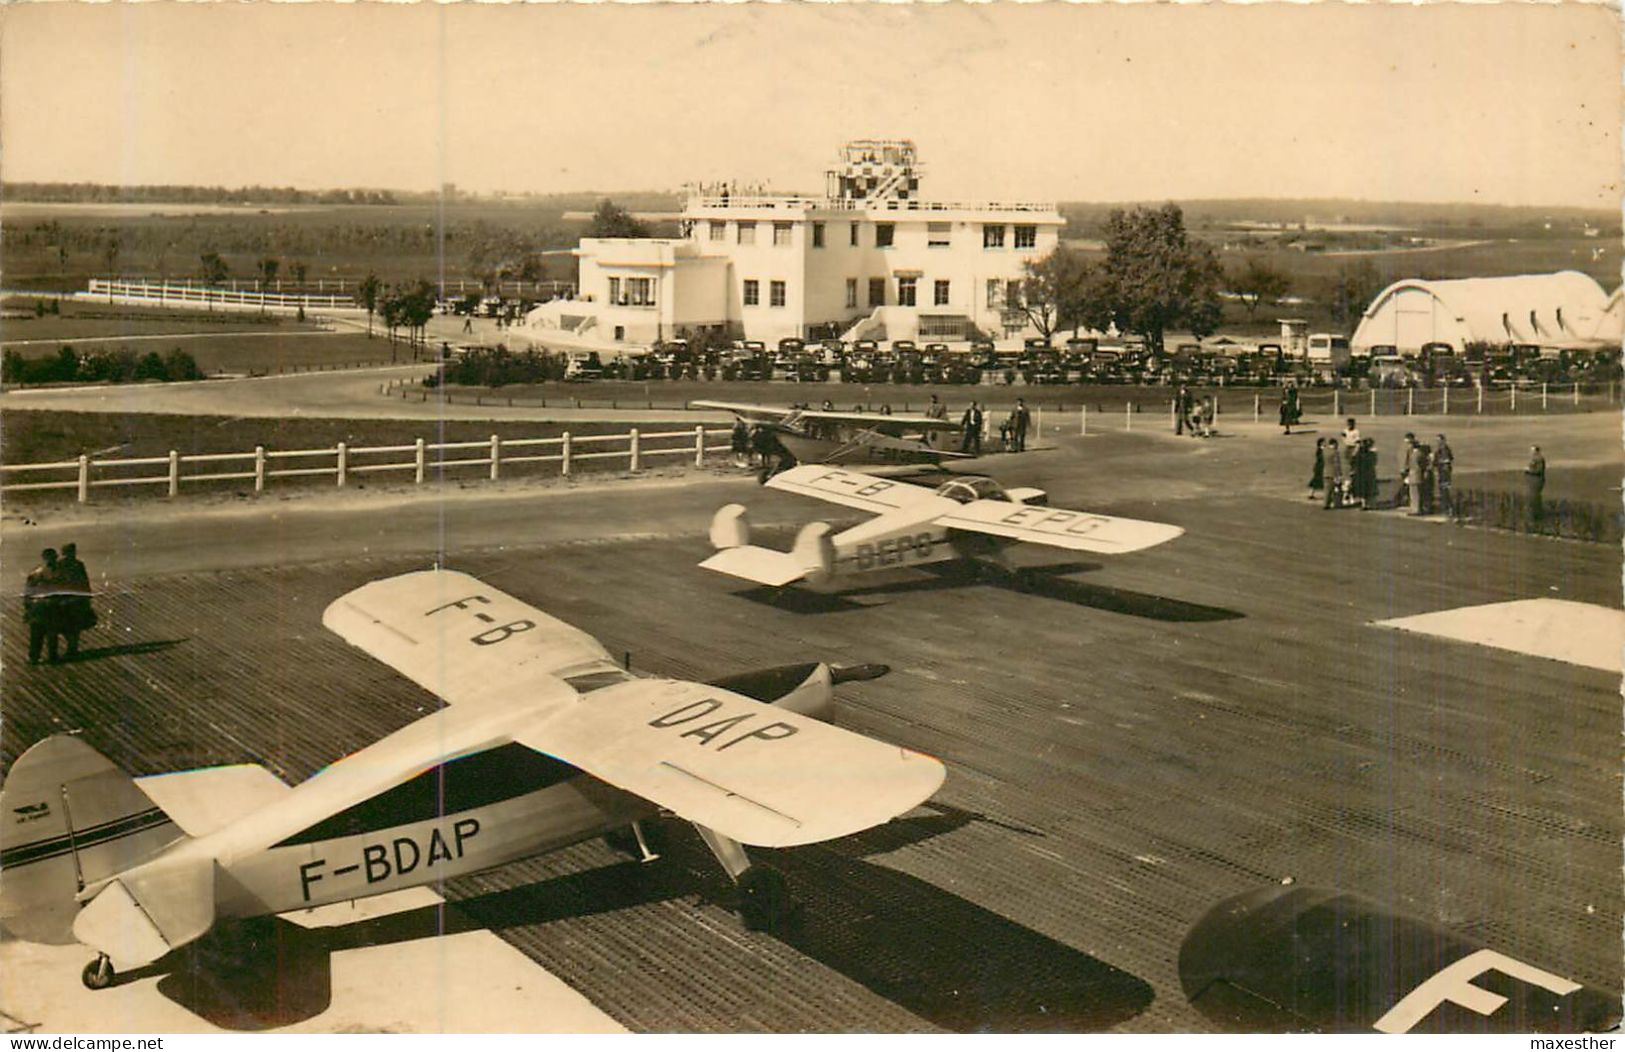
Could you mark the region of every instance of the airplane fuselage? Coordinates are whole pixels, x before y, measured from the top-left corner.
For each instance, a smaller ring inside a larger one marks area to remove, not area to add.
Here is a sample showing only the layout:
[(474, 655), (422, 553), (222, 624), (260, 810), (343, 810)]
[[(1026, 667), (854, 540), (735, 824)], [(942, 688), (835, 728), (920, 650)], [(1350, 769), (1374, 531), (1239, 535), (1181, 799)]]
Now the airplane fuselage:
[(955, 502), (946, 498), (938, 498), (929, 504), (921, 503), (882, 515), (833, 536), (834, 558), (830, 580), (838, 582), (842, 579), (970, 558), (994, 556), (1011, 542), (995, 537), (951, 530), (934, 522), (940, 515), (957, 507)]

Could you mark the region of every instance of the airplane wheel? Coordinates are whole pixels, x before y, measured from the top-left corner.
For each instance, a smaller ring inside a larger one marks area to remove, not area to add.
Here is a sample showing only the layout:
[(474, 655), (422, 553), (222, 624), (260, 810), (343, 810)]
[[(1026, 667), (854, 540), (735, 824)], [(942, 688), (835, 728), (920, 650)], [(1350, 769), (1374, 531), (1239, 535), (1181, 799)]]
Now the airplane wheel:
[(772, 931), (781, 928), (794, 915), (794, 904), (783, 875), (776, 870), (762, 866), (753, 866), (742, 874), (738, 882), (739, 913), (746, 929), (758, 931)]
[(108, 957), (102, 956), (86, 965), (82, 973), (82, 982), (88, 989), (95, 990), (105, 989), (112, 985), (115, 978), (115, 972)]

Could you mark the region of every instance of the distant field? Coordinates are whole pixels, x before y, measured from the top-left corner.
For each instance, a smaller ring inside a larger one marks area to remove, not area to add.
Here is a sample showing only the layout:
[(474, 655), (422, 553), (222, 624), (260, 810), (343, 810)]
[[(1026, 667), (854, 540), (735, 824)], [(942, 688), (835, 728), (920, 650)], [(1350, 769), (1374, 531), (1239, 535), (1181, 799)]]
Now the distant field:
[[(263, 375), (316, 368), (333, 368), (413, 362), (412, 349), (401, 342), (393, 346), (381, 336), (369, 339), (364, 333), (345, 332), (331, 333), (290, 326), (290, 331), (265, 334), (225, 333), (183, 338), (121, 340), (117, 337), (72, 345), (79, 354), (127, 349), (141, 356), (153, 350), (161, 355), (178, 348), (192, 355), (204, 373)], [(55, 356), (60, 345), (48, 343), (12, 348), (28, 359)]]
[(172, 333), (219, 332), (320, 332), (316, 325), (279, 315), (259, 316), (240, 311), (214, 311), (131, 306), (64, 299), (57, 301), (59, 313), (33, 314), (35, 303), (49, 302), (45, 297), (11, 296), (0, 303), (8, 311), (29, 311), (29, 317), (6, 318), (0, 325), (0, 345), (33, 340), (131, 336)]

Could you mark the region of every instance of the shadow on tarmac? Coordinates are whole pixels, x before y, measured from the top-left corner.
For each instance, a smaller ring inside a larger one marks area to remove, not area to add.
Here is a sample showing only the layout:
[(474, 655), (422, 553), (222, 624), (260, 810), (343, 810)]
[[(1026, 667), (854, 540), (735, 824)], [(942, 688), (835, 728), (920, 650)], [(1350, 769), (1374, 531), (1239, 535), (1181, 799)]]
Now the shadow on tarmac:
[[(921, 880), (865, 859), (983, 821), (1026, 837), (1043, 833), (993, 821), (967, 811), (931, 804), (918, 814), (834, 843), (775, 852), (758, 849), (753, 857), (782, 871), (799, 908), (772, 933), (744, 936), (775, 939), (939, 1027), (958, 1032), (1094, 1031), (1113, 1026), (1146, 1010), (1154, 996), (1147, 982)], [(156, 974), (160, 993), (216, 1026), (239, 1031), (265, 1030), (306, 1020), (329, 1008), (333, 952), (476, 930), (504, 931), (682, 898), (696, 898), (695, 909), (732, 904), (735, 892), (702, 842), (681, 823), (665, 823), (667, 836), (660, 863), (645, 865), (630, 860), (507, 890), (334, 927), (310, 929), (274, 917), (238, 924), (140, 971), (119, 976), (121, 983)]]

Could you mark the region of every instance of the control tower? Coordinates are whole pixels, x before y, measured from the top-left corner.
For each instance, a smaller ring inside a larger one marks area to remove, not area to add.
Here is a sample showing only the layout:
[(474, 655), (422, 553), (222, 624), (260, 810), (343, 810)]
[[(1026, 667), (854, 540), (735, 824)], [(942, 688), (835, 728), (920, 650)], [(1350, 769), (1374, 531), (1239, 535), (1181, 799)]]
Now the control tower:
[(846, 201), (916, 200), (919, 194), (920, 168), (912, 140), (852, 140), (843, 145), (840, 155), (840, 166), (827, 171), (827, 195), (830, 199)]

